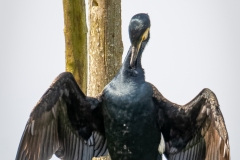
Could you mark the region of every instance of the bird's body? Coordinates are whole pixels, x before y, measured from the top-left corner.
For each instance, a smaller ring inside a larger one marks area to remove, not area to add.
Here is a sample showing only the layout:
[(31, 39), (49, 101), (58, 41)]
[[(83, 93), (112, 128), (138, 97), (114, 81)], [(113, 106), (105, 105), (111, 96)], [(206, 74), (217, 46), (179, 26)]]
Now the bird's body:
[(121, 160), (121, 159), (134, 160), (140, 159), (145, 160), (156, 160), (158, 153), (158, 147), (160, 140), (161, 135), (157, 120), (158, 110), (153, 101), (152, 96), (153, 93), (151, 85), (144, 80), (144, 75), (140, 73), (136, 73), (136, 70), (129, 69), (127, 72), (133, 76), (124, 77), (126, 72), (121, 72), (125, 69), (123, 67), (119, 73), (105, 88), (102, 96), (105, 131), (108, 141), (109, 151), (112, 159)]
[[(27, 123), (17, 153), (16, 160), (48, 160), (54, 154), (63, 160), (92, 160), (92, 158), (105, 155), (109, 153), (112, 160), (161, 160), (163, 152), (168, 160), (230, 160), (230, 151), (227, 131), (222, 114), (219, 107), (218, 101), (214, 93), (208, 89), (204, 89), (191, 101), (185, 105), (178, 105), (167, 100), (157, 89), (154, 85), (145, 81), (144, 71), (141, 64), (141, 59), (143, 51), (150, 37), (150, 20), (148, 14), (138, 14), (132, 17), (129, 27), (129, 33), (131, 46), (119, 72), (98, 97), (87, 97), (78, 86), (72, 74), (67, 72), (60, 74), (42, 97), (33, 110)], [(165, 151), (158, 152), (158, 148), (162, 133), (165, 143)]]

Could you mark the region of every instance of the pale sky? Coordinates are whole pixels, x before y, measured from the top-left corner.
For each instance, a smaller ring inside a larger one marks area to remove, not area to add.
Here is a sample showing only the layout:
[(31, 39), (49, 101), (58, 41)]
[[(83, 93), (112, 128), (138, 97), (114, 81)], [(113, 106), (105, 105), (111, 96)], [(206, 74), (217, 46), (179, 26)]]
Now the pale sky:
[[(232, 160), (237, 160), (239, 149), (238, 144), (240, 141), (240, 118), (239, 114), (240, 78), (240, 1), (236, 0), (207, 0), (195, 1), (185, 0), (181, 1), (175, 0), (170, 1), (138, 0), (122, 0), (122, 31), (124, 47), (123, 59), (130, 45), (128, 37), (128, 25), (131, 18), (134, 14), (140, 13), (148, 13), (151, 20), (151, 38), (143, 54), (143, 66), (145, 70), (146, 80), (154, 84), (165, 97), (174, 102), (180, 104), (185, 104), (195, 97), (203, 88), (209, 88), (217, 95), (229, 134)], [(0, 119), (1, 130), (0, 135), (0, 151), (1, 159), (8, 160), (14, 159), (16, 154), (19, 142), (30, 113), (32, 109), (57, 75), (65, 70), (65, 47), (63, 31), (63, 16), (62, 1), (58, 0), (39, 0), (35, 1), (31, 0), (0, 0), (0, 71), (1, 75), (0, 84)]]

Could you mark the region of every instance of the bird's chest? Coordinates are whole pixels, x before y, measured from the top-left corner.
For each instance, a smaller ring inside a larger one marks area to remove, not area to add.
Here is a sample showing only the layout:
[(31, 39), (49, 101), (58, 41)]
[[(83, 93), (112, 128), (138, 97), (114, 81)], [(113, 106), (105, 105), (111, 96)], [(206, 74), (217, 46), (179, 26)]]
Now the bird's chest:
[(117, 123), (123, 123), (131, 121), (132, 123), (144, 117), (151, 116), (148, 114), (151, 114), (154, 109), (154, 105), (152, 99), (152, 93), (148, 86), (142, 85), (137, 86), (133, 86), (129, 85), (130, 86), (111, 88), (109, 87), (107, 91), (104, 92), (103, 104), (103, 108), (104, 114), (109, 120), (114, 121)]
[[(108, 141), (108, 145), (113, 147), (109, 147), (109, 151), (111, 155), (111, 157), (115, 157), (115, 159), (119, 159), (119, 157), (124, 156), (128, 157), (141, 155), (141, 153), (148, 148), (153, 148), (154, 152), (158, 145), (160, 136), (157, 127), (157, 109), (154, 104), (152, 100), (152, 90), (146, 85), (141, 85), (136, 87), (112, 88), (109, 87), (108, 90), (105, 90), (103, 98), (103, 109), (105, 130)], [(142, 141), (147, 138), (148, 142)]]

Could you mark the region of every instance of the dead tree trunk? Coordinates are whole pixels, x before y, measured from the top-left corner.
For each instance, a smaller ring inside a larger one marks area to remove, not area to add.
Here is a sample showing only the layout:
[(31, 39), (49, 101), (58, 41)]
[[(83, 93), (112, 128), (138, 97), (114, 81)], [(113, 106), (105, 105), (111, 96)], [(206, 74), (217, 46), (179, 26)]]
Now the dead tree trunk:
[[(89, 0), (89, 16), (90, 30), (88, 39), (89, 41), (89, 46), (88, 50), (89, 58), (89, 64), (87, 68), (87, 34), (85, 5), (84, 0), (63, 0), (64, 10), (64, 20), (65, 26), (64, 31), (65, 35), (66, 57), (66, 70), (72, 72), (82, 91), (86, 94), (86, 87), (89, 96), (94, 96), (100, 93), (106, 84), (115, 76), (119, 69), (121, 65), (123, 48), (121, 32), (121, 0)], [(105, 156), (107, 157), (94, 158), (92, 159), (103, 160), (110, 160), (110, 156)], [(89, 69), (88, 82), (88, 88), (87, 85), (87, 75)]]
[(95, 96), (100, 93), (109, 81), (115, 76), (119, 69), (121, 65), (123, 48), (121, 32), (121, 0), (89, 0), (89, 21), (90, 25), (89, 40), (89, 76), (88, 91), (88, 95)]
[[(121, 32), (121, 0), (89, 0), (89, 21), (90, 25), (89, 42), (89, 76), (88, 91), (88, 95), (95, 96), (100, 93), (105, 86), (111, 81), (118, 71), (121, 65), (123, 48)], [(103, 157), (94, 157), (93, 160), (109, 160), (111, 159), (108, 155)]]
[(87, 31), (86, 18), (85, 1), (83, 0), (63, 0), (64, 16), (64, 32), (65, 36), (66, 62), (66, 71), (67, 71), (71, 72), (76, 80), (82, 91), (86, 94), (87, 92), (87, 73), (88, 69), (87, 62)]

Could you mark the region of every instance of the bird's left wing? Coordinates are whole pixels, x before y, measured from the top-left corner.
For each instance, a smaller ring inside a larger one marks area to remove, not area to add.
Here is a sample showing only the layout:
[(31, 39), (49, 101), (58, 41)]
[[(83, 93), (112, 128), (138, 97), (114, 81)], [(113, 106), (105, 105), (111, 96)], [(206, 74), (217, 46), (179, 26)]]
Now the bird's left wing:
[(227, 130), (225, 124), (222, 113), (221, 113), (217, 99), (215, 95), (212, 91), (208, 89), (204, 89), (191, 101), (185, 105), (178, 105), (169, 101), (158, 91), (156, 87), (152, 85), (153, 91), (153, 96), (157, 103), (161, 112), (161, 119), (165, 119), (161, 129), (165, 142), (165, 156), (170, 160), (230, 160), (230, 150)]
[(67, 72), (64, 72), (58, 76), (39, 101), (31, 113), (20, 142), (16, 158), (16, 160), (47, 160), (51, 158), (54, 153), (63, 160), (90, 160), (94, 157), (105, 155), (107, 152), (107, 143), (104, 134), (104, 129), (100, 102), (96, 98), (86, 97), (77, 84), (72, 74)]

